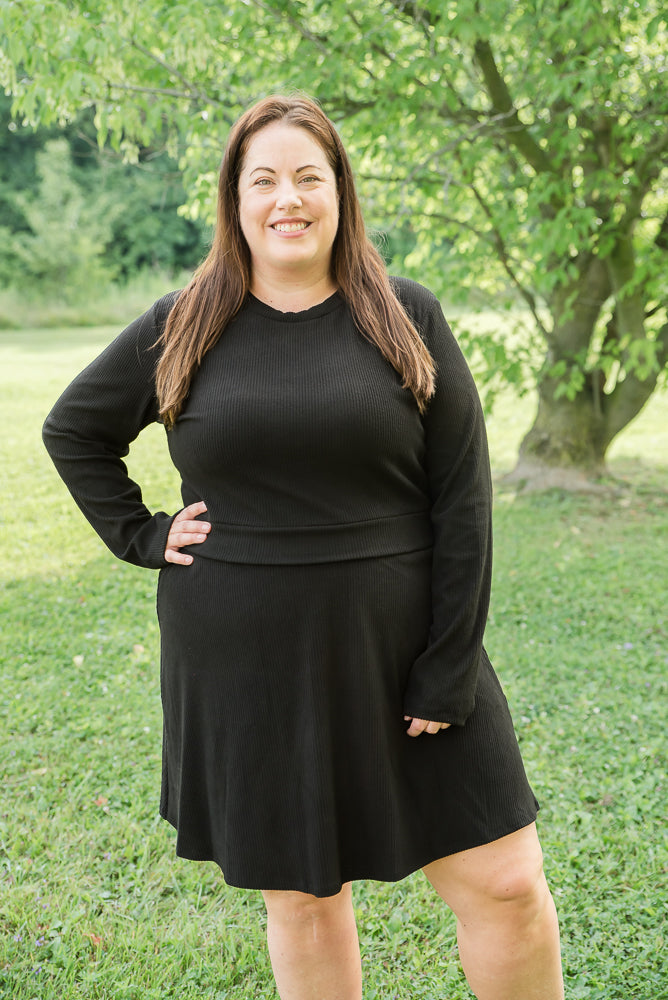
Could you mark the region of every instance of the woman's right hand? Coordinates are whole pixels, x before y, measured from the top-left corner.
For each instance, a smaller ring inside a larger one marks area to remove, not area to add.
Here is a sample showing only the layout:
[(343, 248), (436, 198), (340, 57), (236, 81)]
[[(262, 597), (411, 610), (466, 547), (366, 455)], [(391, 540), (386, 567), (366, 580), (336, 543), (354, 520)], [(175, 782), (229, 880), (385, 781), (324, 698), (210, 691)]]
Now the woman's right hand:
[(204, 542), (211, 529), (210, 523), (203, 521), (197, 521), (193, 519), (207, 510), (206, 504), (201, 501), (186, 507), (177, 514), (173, 520), (168, 536), (164, 556), (166, 562), (182, 565), (190, 565), (193, 561), (193, 557), (189, 554), (179, 552), (180, 548), (187, 546)]

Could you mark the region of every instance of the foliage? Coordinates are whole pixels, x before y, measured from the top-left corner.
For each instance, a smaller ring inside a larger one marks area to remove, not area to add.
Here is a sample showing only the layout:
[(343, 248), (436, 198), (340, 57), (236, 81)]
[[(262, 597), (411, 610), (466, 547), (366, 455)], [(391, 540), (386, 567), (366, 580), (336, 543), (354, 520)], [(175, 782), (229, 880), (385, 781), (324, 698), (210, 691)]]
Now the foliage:
[(15, 202), (16, 194), (33, 189), (37, 186), (38, 180), (36, 173), (36, 154), (49, 139), (56, 138), (62, 134), (62, 130), (56, 127), (42, 126), (39, 130), (23, 129), (10, 116), (11, 101), (0, 93), (0, 221), (10, 232), (27, 231), (28, 227), (22, 213)]
[[(264, 940), (264, 911), (257, 893), (226, 888), (215, 865), (174, 860), (174, 836), (157, 815), (161, 731), (153, 573), (115, 562), (86, 525), (52, 468), (39, 440), (39, 424), (58, 392), (116, 331), (60, 331), (0, 333), (0, 459), (14, 473), (3, 481), (2, 508), (13, 513), (0, 528), (0, 680), (3, 739), (0, 871), (0, 993), (16, 1000), (160, 1000), (164, 998), (228, 1000), (275, 997)], [(666, 497), (651, 468), (613, 502), (585, 502), (556, 494), (522, 499), (501, 492), (496, 509), (496, 567), (488, 646), (509, 697), (529, 774), (543, 807), (539, 820), (548, 873), (560, 913), (568, 997), (576, 1000), (660, 1000), (665, 997), (665, 881), (668, 858), (665, 819), (665, 726), (657, 706), (666, 696), (666, 601), (658, 584), (657, 552), (668, 528)], [(471, 1000), (457, 963), (453, 919), (416, 875), (396, 885), (357, 882), (355, 898), (364, 961), (366, 998)], [(129, 459), (151, 506), (173, 509), (180, 501), (160, 428), (142, 433)], [(641, 417), (656, 460), (666, 456), (666, 398)], [(490, 426), (493, 455), (510, 455), (515, 447), (506, 413)], [(525, 404), (508, 399), (508, 415)]]
[[(178, 165), (160, 148), (141, 149), (138, 164), (128, 165), (109, 148), (98, 149), (91, 113), (84, 111), (66, 128), (41, 126), (36, 129), (19, 125), (11, 119), (8, 100), (0, 97), (0, 212), (3, 222), (0, 250), (0, 278), (14, 288), (29, 293), (30, 302), (60, 302), (64, 295), (70, 302), (90, 297), (93, 288), (99, 300), (113, 275), (126, 282), (145, 269), (173, 272), (194, 267), (202, 257), (209, 228), (203, 223), (185, 218), (179, 211), (185, 197)], [(57, 138), (61, 145), (46, 149)], [(104, 322), (101, 314), (93, 322)]]
[(100, 192), (114, 198), (122, 207), (112, 226), (112, 238), (105, 251), (105, 259), (113, 263), (121, 277), (126, 280), (146, 269), (173, 273), (184, 269), (191, 270), (198, 265), (205, 254), (210, 228), (205, 222), (186, 218), (179, 210), (185, 199), (180, 173), (166, 157), (148, 155), (136, 166), (123, 166), (113, 159), (101, 172)]
[(72, 176), (72, 166), (68, 144), (64, 139), (51, 139), (36, 155), (37, 189), (30, 198), (24, 191), (15, 195), (13, 201), (28, 225), (28, 231), (13, 233), (5, 226), (0, 234), (0, 266), (11, 278), (12, 283), (19, 289), (39, 286), (44, 296), (65, 296), (75, 298), (99, 284), (106, 284), (115, 274), (101, 261), (105, 246), (110, 239), (113, 212), (121, 209), (109, 198), (87, 198)]
[[(39, 3), (40, 19), (28, 16), (32, 4), (18, 0), (2, 7), (8, 43), (0, 74), (15, 96), (15, 113), (31, 121), (64, 121), (83, 105), (94, 107), (99, 137), (133, 158), (160, 133), (174, 151), (181, 148), (194, 216), (210, 213), (215, 172), (228, 125), (252, 99), (274, 89), (302, 88), (318, 97), (339, 124), (359, 166), (370, 221), (379, 229), (409, 228), (413, 248), (402, 264), (449, 301), (475, 295), (503, 310), (495, 332), (470, 337), (484, 363), (480, 373), (494, 389), (502, 378), (522, 387), (538, 385), (540, 406), (533, 434), (524, 442), (528, 454), (549, 464), (573, 464), (600, 472), (609, 442), (638, 413), (654, 389), (668, 357), (665, 274), (668, 249), (668, 91), (665, 86), (668, 28), (659, 0), (571, 0), (484, 0), (369, 0), (353, 6), (344, 0), (250, 0), (242, 4), (199, 4), (192, 2), (92, 0), (76, 5), (54, 0)], [(519, 301), (529, 309), (529, 325), (502, 309)]]

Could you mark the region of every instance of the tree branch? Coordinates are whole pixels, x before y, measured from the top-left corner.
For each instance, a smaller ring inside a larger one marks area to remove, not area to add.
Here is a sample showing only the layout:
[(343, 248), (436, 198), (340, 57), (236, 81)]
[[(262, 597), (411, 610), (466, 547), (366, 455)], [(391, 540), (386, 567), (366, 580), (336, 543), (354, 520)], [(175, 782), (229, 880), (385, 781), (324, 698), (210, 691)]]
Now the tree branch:
[(482, 230), (471, 223), (454, 216), (438, 212), (421, 213), (423, 218), (434, 219), (452, 225), (471, 233), (484, 242), (491, 243), (489, 230)]
[(660, 250), (668, 251), (668, 211), (662, 221), (655, 239), (655, 244)]
[[(375, 52), (387, 59), (391, 64), (397, 61), (395, 56), (389, 52), (385, 47), (381, 45), (376, 41), (372, 41), (373, 36), (369, 31), (366, 35), (370, 50)], [(346, 6), (346, 15), (352, 22), (360, 34), (361, 39), (364, 39), (363, 26), (358, 16), (356, 16), (350, 8)], [(418, 80), (413, 78), (418, 85), (425, 86)]]
[(550, 335), (539, 315), (535, 298), (531, 292), (524, 286), (515, 272), (507, 246), (502, 235), (496, 226), (492, 212), (475, 184), (471, 183), (469, 187), (480, 207), (490, 223), (490, 231), (497, 256), (503, 268), (520, 295), (527, 304), (537, 326), (548, 343), (550, 339)]
[[(385, 58), (391, 63), (396, 63), (396, 57), (387, 51), (388, 50), (376, 42), (369, 42), (369, 48), (373, 51)], [(359, 19), (355, 16), (350, 8), (346, 6), (346, 13), (362, 36), (362, 25)], [(377, 77), (367, 66), (361, 67), (374, 82), (377, 82)], [(416, 78), (412, 77), (413, 82), (424, 88), (424, 84)]]
[(425, 7), (420, 6), (415, 0), (391, 0), (391, 5), (399, 15), (407, 16), (412, 22), (417, 24), (425, 30), (436, 25), (441, 19), (441, 15), (434, 15)]
[[(337, 53), (344, 57), (348, 54), (340, 49), (329, 44), (327, 39), (316, 34), (307, 27), (300, 18), (292, 14), (286, 9), (278, 10), (263, 0), (247, 0), (259, 9), (267, 13), (280, 23), (284, 19), (304, 40), (310, 42), (330, 63), (333, 56)], [(378, 79), (368, 67), (362, 65), (361, 69), (376, 83)], [(360, 110), (368, 105), (360, 105), (355, 110)]]
[(145, 56), (165, 70), (170, 77), (180, 80), (188, 92), (193, 96), (208, 103), (210, 99), (208, 95), (190, 81), (175, 67), (167, 63), (155, 53), (132, 37), (130, 40), (130, 45)]
[(638, 163), (635, 172), (636, 183), (630, 184), (631, 190), (627, 198), (624, 213), (618, 224), (619, 232), (624, 233), (629, 233), (640, 215), (643, 201), (652, 184), (657, 178), (666, 165), (666, 161), (663, 155), (668, 149), (668, 129), (663, 133), (658, 135), (648, 145), (644, 155)]
[(430, 164), (451, 153), (456, 153), (462, 143), (467, 142), (473, 143), (481, 135), (489, 131), (490, 120), (480, 122), (476, 122), (466, 131), (458, 135), (450, 141), (432, 152), (424, 159), (420, 161), (407, 173), (401, 177), (384, 175), (380, 176), (365, 173), (359, 176), (365, 179), (387, 181), (404, 185), (417, 181), (426, 183), (445, 180), (449, 183), (453, 177), (452, 172), (445, 173), (441, 170), (434, 170), (428, 173)]
[(202, 97), (198, 94), (193, 93), (191, 90), (176, 90), (175, 88), (151, 87), (116, 82), (107, 80), (106, 85), (109, 90), (117, 90), (134, 93), (142, 93), (159, 96), (164, 96), (191, 101), (196, 99), (205, 100), (206, 103), (225, 107), (229, 106), (227, 102), (209, 95)]
[(641, 379), (632, 372), (627, 372), (624, 380), (619, 382), (606, 399), (606, 429), (609, 440), (622, 430), (640, 411), (655, 389), (659, 375), (668, 362), (668, 322), (657, 333), (656, 344), (657, 370), (653, 371), (646, 379)]
[(269, 14), (279, 21), (286, 20), (305, 40), (310, 41), (329, 61), (332, 56), (332, 47), (327, 44), (327, 39), (324, 39), (317, 35), (305, 26), (302, 20), (294, 16), (286, 10), (277, 10), (272, 5), (267, 3), (262, 0), (250, 0), (255, 7)]
[(349, 118), (364, 111), (370, 110), (376, 106), (375, 100), (363, 101), (354, 100), (343, 95), (341, 99), (322, 100), (323, 107), (327, 108), (333, 117)]
[(550, 297), (549, 306), (554, 319), (554, 327), (552, 337), (553, 348), (560, 358), (571, 359), (587, 351), (592, 334), (604, 305), (611, 293), (610, 277), (605, 262), (591, 253), (580, 254), (577, 262), (578, 276), (564, 284), (558, 285)]
[(505, 81), (499, 72), (489, 41), (480, 39), (475, 43), (474, 50), (475, 58), (482, 72), (486, 90), (492, 105), (493, 114), (501, 121), (501, 131), (507, 141), (517, 149), (537, 173), (553, 172), (551, 160), (530, 134), (528, 128), (520, 119)]

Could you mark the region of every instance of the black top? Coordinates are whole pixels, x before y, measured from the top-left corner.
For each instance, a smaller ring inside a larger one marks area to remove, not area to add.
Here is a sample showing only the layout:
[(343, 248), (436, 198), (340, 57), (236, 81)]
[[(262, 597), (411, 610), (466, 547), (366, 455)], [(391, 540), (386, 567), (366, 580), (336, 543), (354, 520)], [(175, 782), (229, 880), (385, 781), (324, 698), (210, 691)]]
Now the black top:
[[(433, 544), (432, 621), (428, 646), (411, 667), (403, 707), (406, 715), (462, 725), (472, 711), (488, 606), (491, 568), (491, 484), (483, 416), (473, 379), (435, 297), (420, 284), (395, 278), (394, 287), (427, 344), (437, 365), (437, 388), (424, 417), (392, 367), (355, 326), (349, 308), (339, 293), (301, 313), (281, 313), (251, 296), (203, 360), (184, 409), (168, 439), (171, 456), (181, 475), (183, 505), (204, 499), (212, 535), (192, 552), (197, 556), (254, 564), (329, 562), (420, 550)], [(89, 522), (118, 557), (152, 569), (165, 566), (164, 551), (172, 515), (148, 511), (122, 460), (141, 428), (158, 419), (154, 377), (159, 350), (155, 347), (176, 294), (172, 292), (131, 324), (67, 389), (44, 423), (44, 442), (58, 470)]]

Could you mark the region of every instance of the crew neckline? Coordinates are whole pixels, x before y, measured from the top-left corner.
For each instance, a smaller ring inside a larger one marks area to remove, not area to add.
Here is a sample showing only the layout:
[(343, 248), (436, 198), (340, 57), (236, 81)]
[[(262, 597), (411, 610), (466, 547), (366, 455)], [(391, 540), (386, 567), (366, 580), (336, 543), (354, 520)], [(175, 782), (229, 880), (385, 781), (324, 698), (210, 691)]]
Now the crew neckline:
[(304, 310), (284, 312), (264, 302), (250, 292), (248, 293), (247, 302), (252, 311), (280, 322), (288, 322), (293, 323), (307, 321), (323, 316), (334, 311), (342, 306), (345, 302), (343, 296), (337, 290), (321, 302)]

